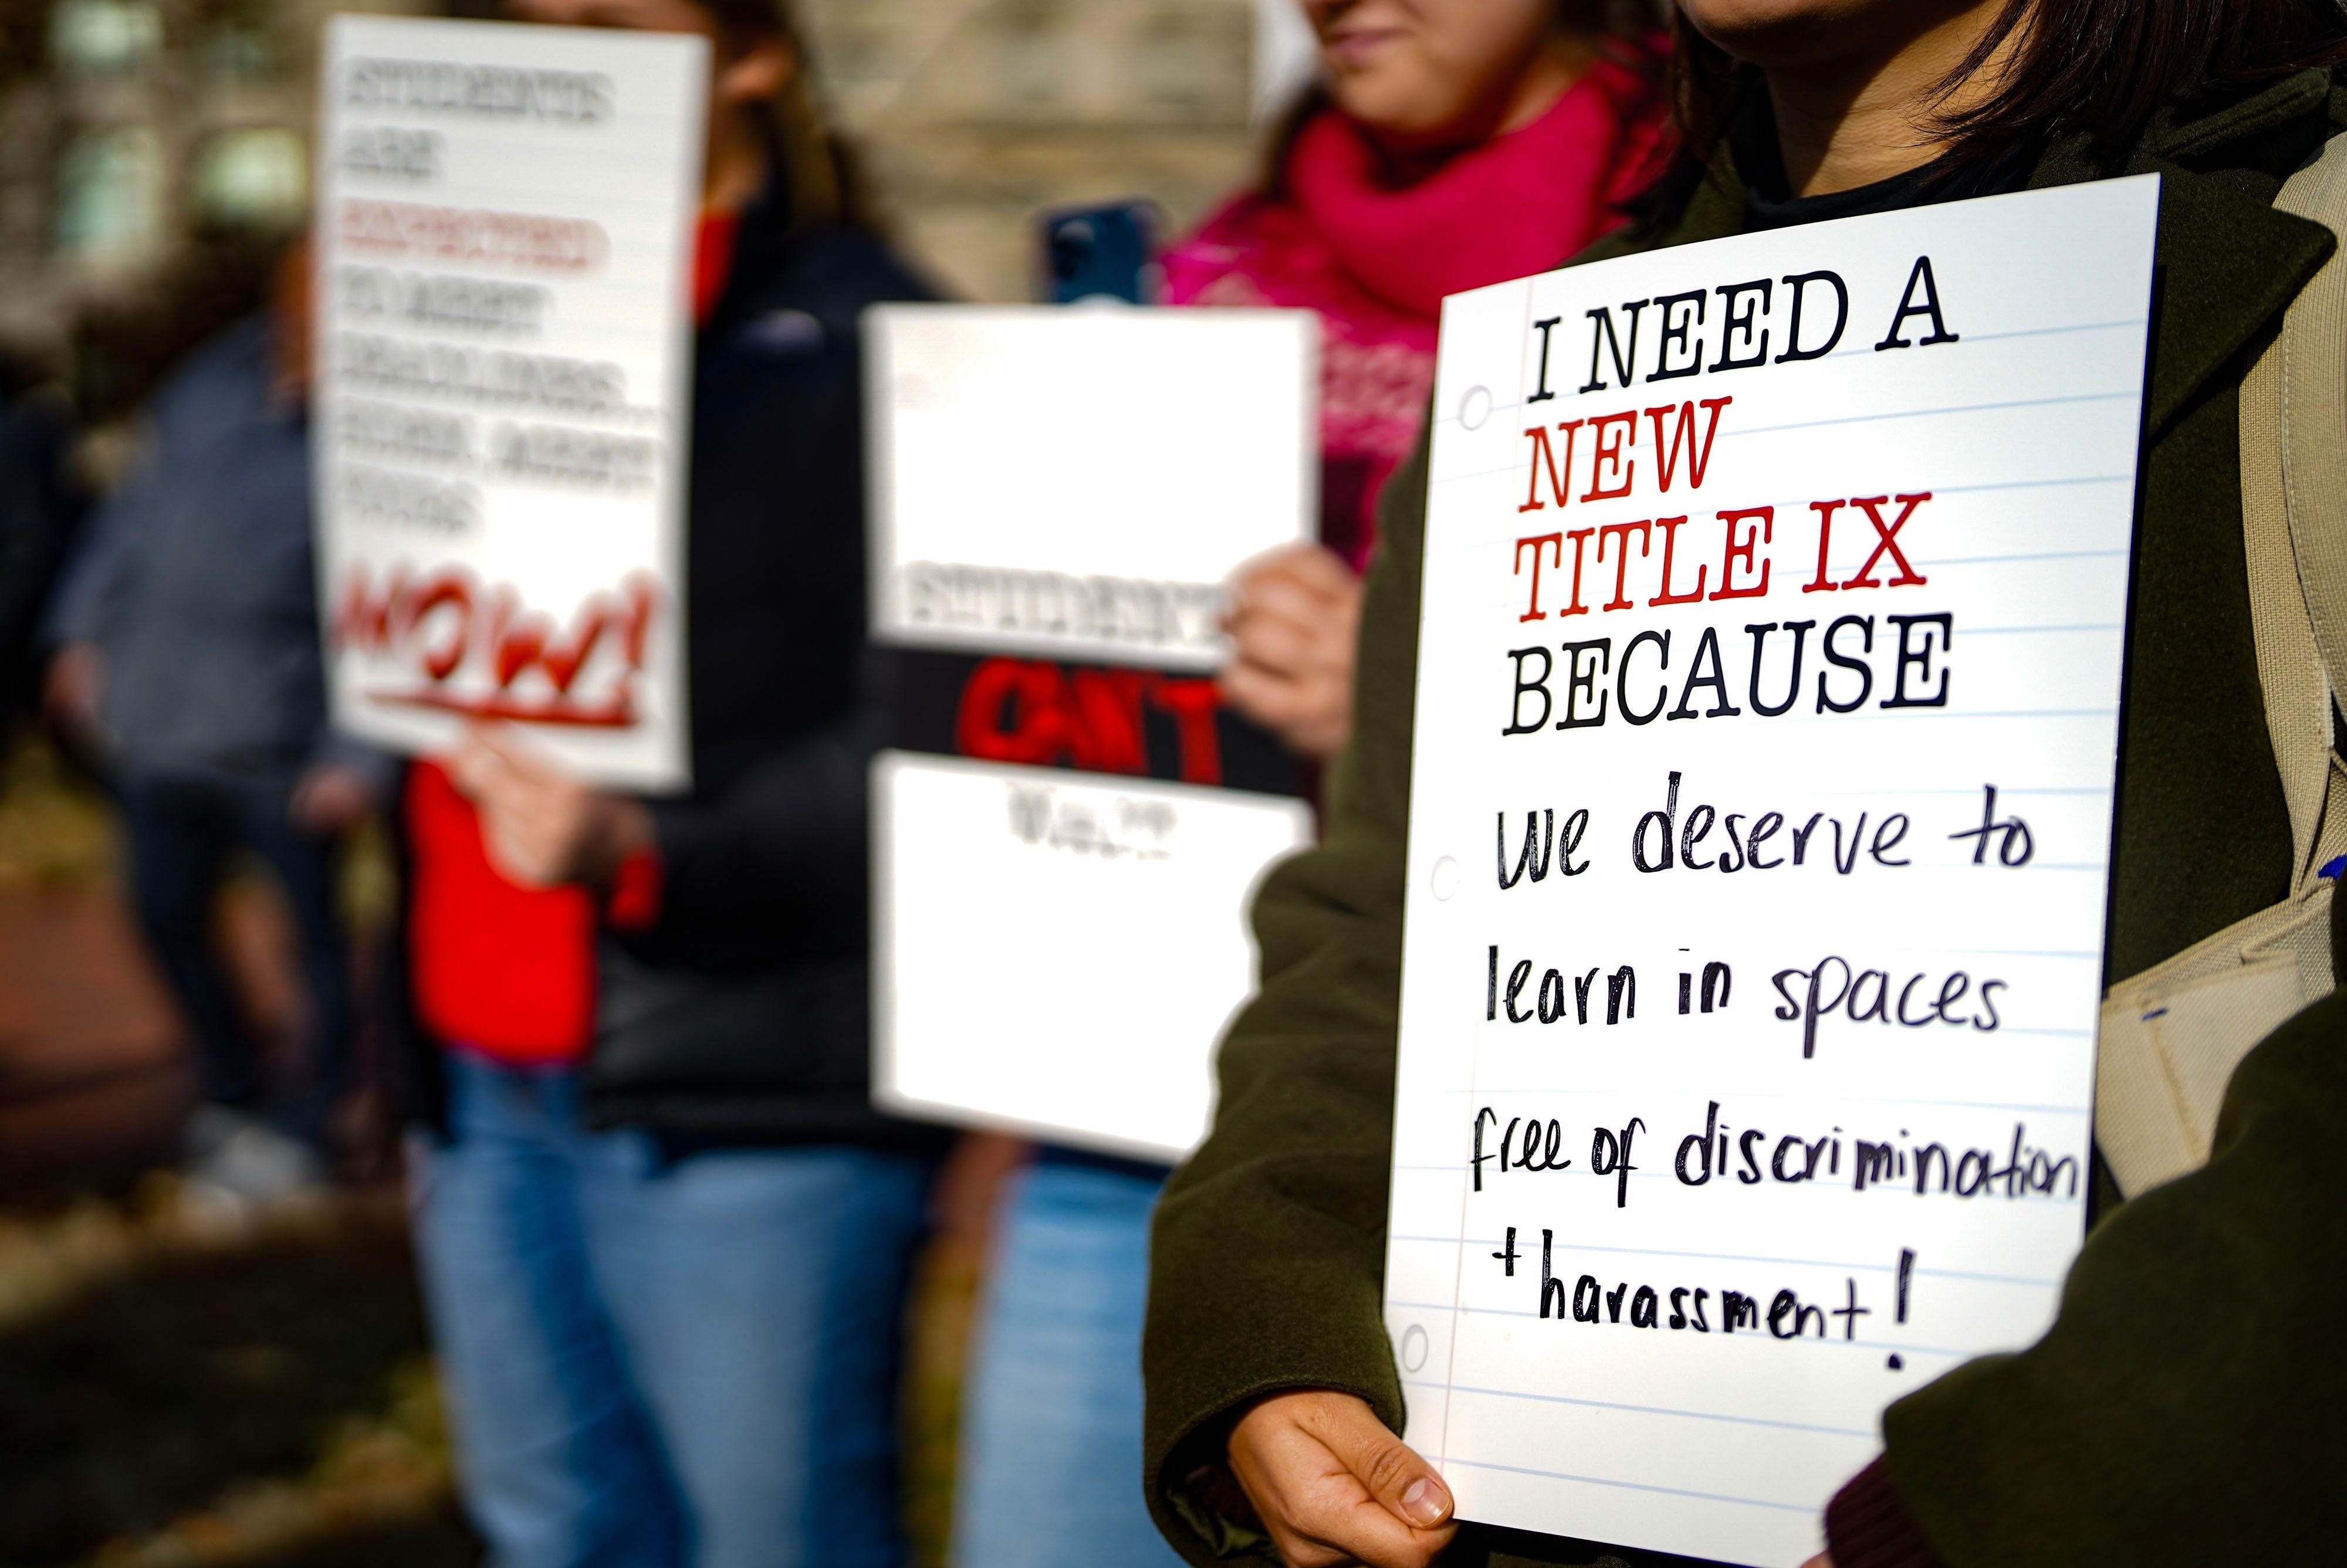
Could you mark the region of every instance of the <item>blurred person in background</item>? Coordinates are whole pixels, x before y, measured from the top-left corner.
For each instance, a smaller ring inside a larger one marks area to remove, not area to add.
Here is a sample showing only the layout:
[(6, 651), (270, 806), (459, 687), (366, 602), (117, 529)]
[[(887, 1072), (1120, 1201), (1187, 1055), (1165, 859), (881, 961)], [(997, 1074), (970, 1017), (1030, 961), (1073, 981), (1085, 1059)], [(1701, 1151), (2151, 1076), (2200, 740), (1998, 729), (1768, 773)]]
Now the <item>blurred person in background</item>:
[(1414, 443), (1431, 392), (1440, 300), (1448, 294), (1554, 268), (1621, 221), (1620, 204), (1657, 172), (1662, 115), (1655, 9), (1616, 0), (1301, 0), (1321, 44), (1321, 77), (1286, 119), (1261, 185), (1229, 202), (1163, 258), (1166, 301), (1178, 306), (1309, 308), (1321, 320), (1321, 539), (1262, 558), (1236, 575), (1227, 624), (1235, 654), (1220, 681), (1226, 701), (1314, 763), (1333, 757), (1348, 731), (1361, 573), (1376, 541), (1375, 500)]
[(33, 692), (35, 642), (86, 508), (87, 498), (70, 469), (74, 426), (68, 401), (49, 388), (31, 364), (0, 360), (0, 743)]
[[(108, 775), (123, 814), (135, 907), (143, 933), (195, 1037), (202, 1097), (186, 1132), (190, 1175), (236, 1196), (261, 1200), (307, 1184), (322, 1174), (329, 1116), (344, 1093), (353, 1023), (348, 941), (336, 899), (337, 845), (371, 809), (385, 774), (381, 757), (334, 734), (327, 719), (312, 546), (306, 392), (309, 370), (308, 249), (296, 241), (278, 259), (267, 307), (200, 348), (159, 391), (146, 414), (147, 447), (133, 472), (94, 518), (60, 584), (46, 627), (43, 703), (52, 722)], [(216, 893), (239, 851), (264, 862), (286, 897), (299, 940), (307, 1006), (299, 1048), (282, 1071), (267, 1075), (211, 931)]]
[(859, 217), (841, 151), (823, 126), (794, 26), (767, 0), (518, 0), (519, 20), (702, 35), (712, 46), (686, 531), (692, 793), (646, 801), (576, 780), (508, 731), (482, 726), (448, 756), (410, 768), (400, 809), (407, 869), (402, 948), (414, 1081), (413, 1201), (433, 1334), (452, 1393), (461, 1490), (499, 1568), (892, 1568), (904, 1555), (896, 1489), (896, 1392), (901, 1312), (938, 1133), (880, 1117), (869, 1106), (866, 775), (879, 722), (861, 691), (864, 512), (859, 312), (930, 293)]
[[(1372, 507), (1379, 487), (1414, 444), (1431, 387), (1440, 301), (1446, 294), (1553, 268), (1618, 221), (1614, 204), (1650, 172), (1661, 120), (1653, 13), (1579, 0), (1303, 0), (1320, 43), (1321, 75), (1276, 137), (1264, 182), (1227, 204), (1163, 257), (1166, 299), (1178, 306), (1310, 308), (1321, 321), (1321, 540), (1261, 559), (1237, 577), (1228, 625), (1236, 654), (1221, 679), (1225, 700), (1316, 763), (1342, 744), (1349, 717), (1359, 572), (1375, 541)], [(969, 1383), (954, 1547), (958, 1568), (1103, 1568), (1177, 1561), (1150, 1520), (1143, 1491), (1140, 1351), (1152, 1211), (1167, 1169), (1049, 1148), (1007, 1188)]]

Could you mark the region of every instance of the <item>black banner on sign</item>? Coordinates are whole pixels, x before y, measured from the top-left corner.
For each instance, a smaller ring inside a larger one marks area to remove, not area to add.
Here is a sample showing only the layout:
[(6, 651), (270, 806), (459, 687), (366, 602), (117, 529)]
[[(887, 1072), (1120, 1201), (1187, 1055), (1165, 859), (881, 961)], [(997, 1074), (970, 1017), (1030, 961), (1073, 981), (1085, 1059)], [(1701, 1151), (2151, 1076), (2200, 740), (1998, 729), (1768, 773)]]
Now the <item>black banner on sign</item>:
[(1307, 794), (1304, 769), (1275, 737), (1226, 707), (1212, 675), (1010, 656), (890, 649), (882, 651), (892, 689), (889, 744), (899, 749), (996, 762), (1134, 776), (1293, 796)]

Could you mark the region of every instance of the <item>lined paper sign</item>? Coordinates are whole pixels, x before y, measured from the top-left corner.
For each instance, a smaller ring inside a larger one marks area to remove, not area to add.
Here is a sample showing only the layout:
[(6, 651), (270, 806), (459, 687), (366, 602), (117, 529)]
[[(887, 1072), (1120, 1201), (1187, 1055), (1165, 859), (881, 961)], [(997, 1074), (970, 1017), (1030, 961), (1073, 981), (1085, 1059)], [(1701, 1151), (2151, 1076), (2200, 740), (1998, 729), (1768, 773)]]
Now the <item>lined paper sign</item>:
[(2027, 1345), (2048, 1323), (2083, 1225), (2123, 640), (2157, 182), (2147, 178), (1812, 225), (1573, 269), (1450, 297), (1441, 324), (1425, 568), (1386, 1314), (1409, 1399), (1408, 1440), (1440, 1466), (1468, 1518), (1742, 1563), (1794, 1564), (1819, 1547), (1821, 1505), (1877, 1451), (1881, 1407), (1976, 1354)]

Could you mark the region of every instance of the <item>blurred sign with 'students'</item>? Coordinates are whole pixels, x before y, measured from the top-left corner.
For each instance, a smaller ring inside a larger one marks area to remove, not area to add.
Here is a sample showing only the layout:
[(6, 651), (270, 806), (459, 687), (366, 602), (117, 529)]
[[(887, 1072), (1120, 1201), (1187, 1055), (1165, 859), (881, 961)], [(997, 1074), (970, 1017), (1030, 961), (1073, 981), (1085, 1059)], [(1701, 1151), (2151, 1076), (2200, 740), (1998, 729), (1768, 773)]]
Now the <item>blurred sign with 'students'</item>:
[(601, 782), (657, 790), (683, 786), (690, 769), (683, 667), (682, 499), (689, 410), (692, 227), (700, 185), (707, 46), (701, 38), (498, 24), (341, 16), (329, 26), (323, 72), (313, 419), (321, 593), (336, 723), (376, 742), (413, 752), (446, 744), (466, 720), (509, 721), (569, 765)]
[(880, 306), (866, 316), (872, 479), (871, 625), (891, 664), (891, 746), (875, 765), (875, 1098), (889, 1109), (1120, 1153), (1173, 1160), (1203, 1136), (1212, 1110), (1211, 1050), (1254, 981), (1245, 907), (1265, 868), (1311, 835), (1296, 766), (1273, 739), (1225, 707), (1213, 675), (1227, 655), (1220, 626), (1230, 573), (1253, 556), (1310, 538), (1317, 507), (1316, 324), (1305, 312), (1014, 307)]

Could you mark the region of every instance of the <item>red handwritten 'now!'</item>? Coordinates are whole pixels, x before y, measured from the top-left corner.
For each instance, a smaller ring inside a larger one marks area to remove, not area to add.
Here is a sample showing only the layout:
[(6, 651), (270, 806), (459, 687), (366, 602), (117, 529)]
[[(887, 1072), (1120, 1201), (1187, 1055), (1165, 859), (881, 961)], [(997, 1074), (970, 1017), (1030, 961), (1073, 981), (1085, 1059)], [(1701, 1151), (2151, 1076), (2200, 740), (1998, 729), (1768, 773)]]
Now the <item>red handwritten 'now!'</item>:
[(392, 567), (378, 584), (366, 566), (354, 567), (345, 577), (332, 630), (333, 651), (355, 651), (405, 677), (397, 685), (367, 690), (368, 702), (444, 710), (469, 716), (572, 726), (621, 729), (635, 724), (632, 677), (643, 669), (660, 588), (647, 576), (634, 573), (610, 593), (591, 593), (579, 605), (566, 629), (546, 611), (528, 609), (510, 584), (484, 588), (469, 570), (446, 566), (419, 575), (404, 564)]

